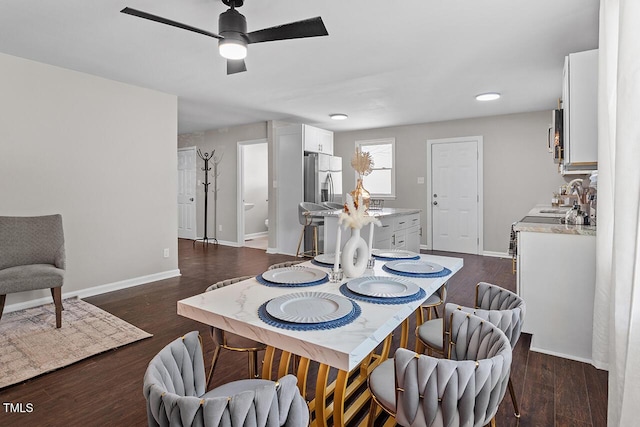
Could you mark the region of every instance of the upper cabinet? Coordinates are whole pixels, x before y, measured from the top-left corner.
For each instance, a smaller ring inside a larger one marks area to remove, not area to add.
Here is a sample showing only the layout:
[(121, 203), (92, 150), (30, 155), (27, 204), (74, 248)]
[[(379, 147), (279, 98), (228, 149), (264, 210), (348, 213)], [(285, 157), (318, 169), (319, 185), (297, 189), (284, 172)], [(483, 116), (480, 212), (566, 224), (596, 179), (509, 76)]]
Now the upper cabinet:
[(597, 123), (598, 61), (598, 49), (571, 54), (565, 58), (563, 77), (563, 92), (562, 96), (564, 141), (564, 154), (560, 169), (562, 174), (587, 174), (597, 169), (598, 130)]
[(333, 132), (307, 125), (302, 125), (303, 143), (304, 151), (333, 155), (334, 140), (333, 139)]

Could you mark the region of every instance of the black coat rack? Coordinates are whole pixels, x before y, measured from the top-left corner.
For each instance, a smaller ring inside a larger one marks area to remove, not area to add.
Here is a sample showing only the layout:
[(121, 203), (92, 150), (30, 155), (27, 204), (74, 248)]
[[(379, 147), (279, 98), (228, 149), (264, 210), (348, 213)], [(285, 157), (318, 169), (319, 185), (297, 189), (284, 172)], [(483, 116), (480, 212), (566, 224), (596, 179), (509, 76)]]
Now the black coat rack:
[(209, 173), (211, 169), (209, 166), (209, 161), (213, 161), (214, 176), (213, 174), (214, 182), (214, 235), (212, 239), (213, 243), (218, 244), (215, 227), (216, 223), (217, 205), (217, 166), (221, 159), (214, 156), (215, 149), (210, 153), (204, 152), (204, 155), (199, 148), (197, 151), (198, 156), (204, 161), (204, 168), (201, 170), (205, 172), (205, 180), (203, 184), (205, 193), (204, 206), (204, 231), (203, 238), (195, 239), (193, 243), (194, 247), (196, 241), (202, 241), (203, 244), (208, 243), (210, 239), (207, 234), (208, 214), (208, 197), (210, 181), (209, 180)]

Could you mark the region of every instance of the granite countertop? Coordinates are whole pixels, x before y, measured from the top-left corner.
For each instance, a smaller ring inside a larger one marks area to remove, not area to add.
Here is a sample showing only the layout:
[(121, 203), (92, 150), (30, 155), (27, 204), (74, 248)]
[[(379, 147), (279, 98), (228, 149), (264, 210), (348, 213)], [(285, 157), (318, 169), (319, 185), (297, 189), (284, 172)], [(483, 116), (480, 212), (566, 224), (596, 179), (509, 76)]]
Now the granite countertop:
[(544, 233), (567, 234), (577, 235), (594, 236), (596, 235), (596, 226), (584, 225), (560, 224), (550, 224), (534, 223), (518, 222), (514, 227), (514, 231), (519, 232), (539, 232)]
[(535, 232), (561, 234), (583, 235), (592, 236), (596, 235), (596, 225), (577, 225), (560, 223), (561, 218), (564, 218), (566, 211), (570, 208), (566, 207), (555, 207), (544, 205), (536, 205), (528, 214), (528, 216), (556, 218), (558, 223), (553, 223), (523, 222), (521, 221), (515, 224), (514, 229), (515, 232)]
[[(371, 209), (367, 212), (370, 216), (389, 217), (403, 215), (407, 215), (419, 213), (422, 211), (419, 209), (397, 208), (383, 208), (381, 209)], [(340, 215), (341, 210), (327, 210), (323, 211), (316, 211), (306, 212), (305, 215), (328, 217), (336, 217)]]

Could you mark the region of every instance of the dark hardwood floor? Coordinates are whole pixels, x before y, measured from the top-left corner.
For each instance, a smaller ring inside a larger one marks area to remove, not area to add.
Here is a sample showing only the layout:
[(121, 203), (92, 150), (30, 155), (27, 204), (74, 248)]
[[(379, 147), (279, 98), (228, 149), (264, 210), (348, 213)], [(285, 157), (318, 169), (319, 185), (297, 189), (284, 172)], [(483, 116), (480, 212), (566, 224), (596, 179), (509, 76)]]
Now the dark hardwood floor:
[[(34, 405), (31, 413), (7, 413), (3, 406), (0, 410), (0, 426), (146, 426), (145, 402), (142, 393), (142, 379), (148, 362), (164, 345), (188, 331), (199, 330), (204, 338), (207, 365), (213, 349), (208, 339), (208, 327), (176, 314), (176, 301), (203, 292), (208, 285), (223, 279), (249, 274), (258, 274), (274, 263), (292, 259), (288, 256), (268, 254), (261, 250), (210, 245), (205, 249), (202, 244), (192, 245), (191, 241), (179, 240), (179, 266), (182, 276), (88, 298), (87, 301), (153, 334), (152, 338), (104, 353), (59, 370), (1, 390), (0, 401)], [(498, 426), (606, 426), (607, 396), (607, 373), (586, 364), (528, 351), (530, 336), (523, 335), (515, 349), (512, 375), (522, 413), (519, 423), (512, 413), (512, 405), (508, 392), (501, 405), (496, 420)], [(464, 305), (473, 305), (475, 283), (482, 280), (515, 290), (515, 281), (510, 260), (469, 255), (433, 252), (437, 254), (464, 257), (464, 268), (450, 280), (448, 301)], [(213, 387), (246, 376), (246, 359), (223, 351), (216, 372)]]

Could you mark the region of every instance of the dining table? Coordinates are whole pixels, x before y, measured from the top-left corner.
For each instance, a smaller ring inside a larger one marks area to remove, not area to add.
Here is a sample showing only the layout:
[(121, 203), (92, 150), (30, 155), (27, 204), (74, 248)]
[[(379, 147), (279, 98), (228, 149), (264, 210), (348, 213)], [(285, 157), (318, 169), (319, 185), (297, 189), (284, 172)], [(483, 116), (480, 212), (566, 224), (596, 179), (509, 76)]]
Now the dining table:
[[(402, 327), (401, 346), (406, 346), (410, 316), (417, 311), (425, 300), (444, 285), (463, 265), (462, 258), (417, 253), (412, 262), (440, 266), (440, 270), (434, 274), (407, 274), (388, 268), (401, 260), (382, 256), (360, 277), (329, 280), (333, 266), (324, 258), (322, 263), (315, 259), (308, 260), (281, 272), (293, 276), (308, 272), (313, 280), (307, 283), (274, 283), (267, 280), (275, 277), (272, 270), (223, 288), (200, 294), (178, 301), (176, 313), (193, 320), (267, 344), (262, 369), (262, 378), (272, 380), (275, 354), (280, 351), (279, 366), (275, 377), (279, 377), (293, 370), (303, 395), (307, 395), (307, 382), (310, 364), (317, 363), (317, 375), (313, 399), (308, 399), (313, 426), (347, 426), (360, 413), (370, 398), (366, 385), (367, 376), (375, 366), (388, 358), (392, 334), (397, 328)], [(313, 297), (322, 296), (321, 305), (326, 302), (347, 305), (352, 309), (348, 315), (337, 321), (324, 322), (323, 312), (314, 313), (313, 304), (304, 310), (304, 303), (314, 303)], [(358, 286), (381, 281), (385, 290), (385, 282), (410, 287), (412, 293), (381, 295), (370, 294), (360, 296)], [(284, 306), (292, 301), (302, 306), (303, 312), (274, 319), (268, 312), (285, 311)], [(336, 375), (329, 375), (333, 368)], [(301, 323), (298, 328), (298, 315)]]

